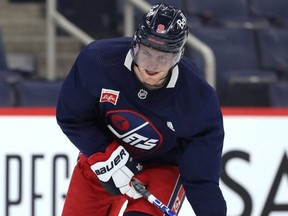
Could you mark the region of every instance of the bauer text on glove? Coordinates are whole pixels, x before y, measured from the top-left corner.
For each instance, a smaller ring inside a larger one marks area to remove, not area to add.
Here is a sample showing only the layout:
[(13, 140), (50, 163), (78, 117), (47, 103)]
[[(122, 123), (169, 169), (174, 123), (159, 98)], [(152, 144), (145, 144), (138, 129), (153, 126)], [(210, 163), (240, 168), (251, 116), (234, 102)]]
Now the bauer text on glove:
[(116, 195), (124, 194), (132, 198), (136, 199), (142, 197), (134, 188), (131, 184), (131, 180), (134, 175), (140, 173), (142, 169), (142, 165), (133, 160), (133, 159), (126, 150), (115, 141), (109, 145), (104, 153), (100, 152), (101, 153), (96, 153), (89, 157), (89, 163), (91, 164), (91, 168), (95, 173), (105, 189), (111, 194)]

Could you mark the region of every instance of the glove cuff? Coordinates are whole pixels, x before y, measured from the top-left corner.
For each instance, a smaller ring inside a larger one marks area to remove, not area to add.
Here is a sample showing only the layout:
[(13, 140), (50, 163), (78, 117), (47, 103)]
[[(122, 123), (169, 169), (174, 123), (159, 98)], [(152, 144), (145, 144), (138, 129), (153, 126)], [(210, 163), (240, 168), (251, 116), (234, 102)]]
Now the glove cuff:
[(104, 153), (102, 152), (98, 152), (92, 155), (88, 158), (88, 161), (90, 165), (94, 165), (95, 163), (100, 161), (104, 161), (108, 160), (111, 155), (119, 146), (118, 142), (114, 141), (113, 142), (109, 144)]

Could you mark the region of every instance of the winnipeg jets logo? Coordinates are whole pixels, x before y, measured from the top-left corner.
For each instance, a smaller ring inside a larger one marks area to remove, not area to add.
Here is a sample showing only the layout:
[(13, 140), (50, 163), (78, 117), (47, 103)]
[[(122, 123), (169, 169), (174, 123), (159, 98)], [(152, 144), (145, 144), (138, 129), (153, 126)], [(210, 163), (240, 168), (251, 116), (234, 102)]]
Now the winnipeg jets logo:
[(146, 122), (141, 125), (126, 133), (121, 135), (110, 125), (108, 125), (108, 127), (114, 135), (126, 143), (131, 145), (132, 146), (145, 150), (149, 150), (155, 147), (157, 143), (160, 140), (156, 139), (150, 139), (137, 133), (137, 131), (143, 128), (147, 125), (148, 125), (148, 122)]
[(152, 153), (156, 150), (162, 145), (163, 141), (163, 137), (161, 133), (157, 129), (150, 121), (139, 113), (129, 110), (119, 110), (115, 111), (107, 112), (107, 127), (113, 134), (121, 143), (130, 154), (138, 156)]

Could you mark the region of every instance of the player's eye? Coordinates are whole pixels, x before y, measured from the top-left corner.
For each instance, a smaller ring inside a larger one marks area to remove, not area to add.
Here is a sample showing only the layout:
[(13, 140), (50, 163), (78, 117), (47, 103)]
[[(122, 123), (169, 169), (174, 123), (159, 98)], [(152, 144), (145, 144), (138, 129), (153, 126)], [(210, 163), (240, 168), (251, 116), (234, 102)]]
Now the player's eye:
[(145, 56), (147, 57), (151, 57), (151, 55), (148, 51), (144, 50), (143, 49), (141, 53)]
[(168, 56), (158, 56), (157, 59), (162, 62), (167, 62), (169, 60)]

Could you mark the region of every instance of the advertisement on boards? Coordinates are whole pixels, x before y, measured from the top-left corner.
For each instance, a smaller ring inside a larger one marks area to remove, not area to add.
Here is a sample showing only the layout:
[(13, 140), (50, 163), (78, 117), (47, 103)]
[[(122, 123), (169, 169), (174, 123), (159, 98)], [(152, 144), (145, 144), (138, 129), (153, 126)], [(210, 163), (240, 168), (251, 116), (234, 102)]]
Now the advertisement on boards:
[[(54, 109), (0, 109), (0, 192), (0, 215), (7, 216), (25, 215), (34, 216), (60, 216), (70, 178), (77, 159), (78, 151), (62, 132), (56, 122)], [(275, 110), (265, 109), (260, 110), (246, 109), (223, 109), (224, 118), (225, 136), (223, 155), (223, 170), (220, 185), (227, 203), (228, 211), (227, 216), (269, 216), (281, 216), (288, 215), (288, 109)], [(186, 199), (179, 216), (195, 215)]]

